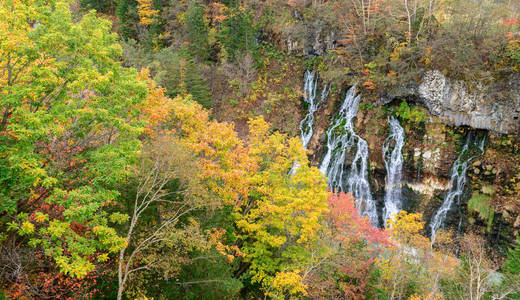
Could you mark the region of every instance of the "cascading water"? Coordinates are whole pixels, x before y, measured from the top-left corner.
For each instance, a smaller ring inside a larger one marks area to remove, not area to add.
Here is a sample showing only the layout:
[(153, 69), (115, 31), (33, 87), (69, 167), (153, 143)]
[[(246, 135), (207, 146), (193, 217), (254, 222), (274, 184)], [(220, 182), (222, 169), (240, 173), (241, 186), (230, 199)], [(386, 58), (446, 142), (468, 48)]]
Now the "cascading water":
[(309, 71), (307, 70), (305, 74), (304, 81), (304, 101), (309, 105), (307, 114), (301, 121), (299, 126), (300, 130), (300, 135), (302, 142), (304, 148), (306, 149), (312, 137), (313, 133), (314, 114), (318, 109), (320, 105), (328, 96), (330, 88), (327, 84), (324, 87), (319, 98), (316, 97), (317, 83), (318, 79), (314, 71)]
[[(431, 243), (434, 244), (436, 236), (436, 233), (446, 220), (447, 214), (455, 201), (460, 203), (460, 199), (463, 194), (466, 182), (466, 175), (469, 164), (476, 156), (484, 153), (485, 137), (473, 132), (469, 132), (464, 145), (459, 155), (455, 161), (451, 169), (451, 190), (447, 193), (441, 206), (433, 217), (430, 224), (431, 234)], [(478, 148), (479, 153), (475, 154), (471, 154), (473, 148)]]
[[(361, 96), (355, 94), (356, 87), (354, 85), (347, 93), (344, 101), (336, 117), (332, 121), (327, 131), (327, 150), (319, 170), (328, 177), (328, 186), (336, 192), (350, 192), (356, 198), (356, 207), (361, 214), (369, 217), (373, 224), (377, 224), (378, 217), (375, 202), (372, 197), (370, 186), (368, 180), (368, 146), (367, 142), (357, 135), (354, 130), (353, 119), (356, 116)], [(349, 170), (345, 162), (347, 151), (355, 147), (356, 151)]]
[(390, 133), (383, 146), (383, 157), (387, 173), (385, 187), (384, 205), (383, 214), (383, 218), (386, 228), (387, 220), (397, 213), (402, 209), (402, 192), (401, 188), (403, 160), (402, 151), (403, 145), (404, 147), (405, 135), (404, 130), (397, 119), (391, 116), (388, 120), (390, 129)]
[[(301, 141), (304, 149), (307, 149), (308, 144), (312, 138), (313, 132), (314, 114), (318, 109), (320, 105), (328, 96), (330, 90), (330, 86), (326, 83), (324, 87), (319, 98), (317, 100), (316, 95), (317, 85), (318, 79), (314, 71), (306, 70), (304, 77), (304, 100), (308, 105), (308, 111), (306, 116), (302, 120), (299, 125)], [(299, 167), (300, 166), (298, 162), (295, 160), (289, 174), (294, 174)]]

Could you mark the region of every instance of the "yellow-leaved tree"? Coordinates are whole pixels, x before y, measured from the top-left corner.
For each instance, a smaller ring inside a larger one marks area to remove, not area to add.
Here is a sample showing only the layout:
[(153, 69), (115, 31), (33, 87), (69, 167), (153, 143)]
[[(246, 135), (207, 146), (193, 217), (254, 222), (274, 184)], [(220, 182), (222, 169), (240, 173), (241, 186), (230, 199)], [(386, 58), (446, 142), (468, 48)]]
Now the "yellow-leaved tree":
[[(326, 253), (327, 249), (319, 245), (319, 238), (324, 229), (322, 219), (327, 212), (327, 201), (328, 195), (325, 178), (315, 167), (310, 167), (304, 150), (299, 139), (287, 137), (277, 132), (269, 134), (269, 125), (261, 117), (249, 121), (250, 134), (249, 143), (249, 153), (255, 163), (256, 171), (249, 174), (251, 189), (246, 202), (238, 209), (241, 214), (241, 219), (237, 221), (238, 228), (242, 230), (243, 250), (246, 254), (246, 260), (250, 265), (250, 275), (253, 283), (260, 283), (268, 296), (274, 298), (282, 298), (286, 295), (306, 295), (306, 287), (302, 280), (310, 267)], [(296, 161), (299, 163), (295, 172), (290, 172)]]
[(153, 23), (155, 18), (159, 15), (159, 10), (158, 10), (153, 7), (153, 1), (151, 0), (137, 0), (138, 4), (138, 14), (140, 19), (140, 23), (144, 25), (149, 25)]
[(388, 252), (377, 260), (377, 265), (381, 273), (379, 288), (387, 293), (388, 299), (442, 299), (442, 295), (440, 289), (440, 280), (449, 278), (453, 276), (453, 271), (457, 263), (457, 259), (451, 256), (448, 251), (444, 251), (440, 249), (433, 249), (429, 239), (421, 234), (424, 227), (421, 213), (409, 213), (402, 211), (389, 221), (389, 226), (392, 239), (395, 244), (395, 247), (388, 248)]
[[(176, 136), (181, 143), (197, 155), (201, 178), (216, 195), (222, 200), (224, 205), (233, 205), (235, 212), (233, 216), (239, 230), (241, 239), (236, 243), (246, 255), (244, 259), (250, 265), (249, 272), (252, 283), (260, 283), (267, 294), (272, 297), (280, 297), (284, 294), (305, 294), (304, 277), (310, 267), (327, 252), (327, 248), (319, 246), (319, 238), (324, 229), (322, 218), (327, 214), (327, 201), (328, 195), (325, 178), (316, 168), (309, 166), (307, 157), (299, 139), (295, 138), (289, 139), (286, 135), (270, 132), (269, 125), (261, 117), (249, 121), (250, 134), (247, 141), (242, 141), (237, 135), (232, 124), (210, 120), (210, 114), (188, 96), (180, 97), (173, 99), (171, 122), (167, 130), (169, 135)], [(296, 172), (289, 174), (296, 160), (300, 163)]]

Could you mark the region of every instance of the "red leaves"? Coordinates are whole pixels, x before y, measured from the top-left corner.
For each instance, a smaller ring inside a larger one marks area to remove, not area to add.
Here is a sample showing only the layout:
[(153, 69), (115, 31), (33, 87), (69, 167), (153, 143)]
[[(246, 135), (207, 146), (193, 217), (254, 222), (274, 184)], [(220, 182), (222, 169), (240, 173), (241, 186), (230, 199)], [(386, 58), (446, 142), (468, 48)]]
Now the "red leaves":
[(350, 194), (341, 193), (330, 195), (328, 199), (329, 213), (327, 220), (332, 244), (337, 250), (328, 260), (325, 267), (311, 275), (307, 282), (309, 289), (309, 297), (315, 299), (365, 299), (371, 287), (372, 277), (372, 271), (374, 267), (374, 263), (380, 252), (381, 246), (385, 247), (391, 244), (389, 240), (389, 233), (384, 230), (372, 226), (368, 218), (360, 215), (355, 207), (354, 199)]
[(391, 245), (388, 232), (385, 230), (377, 228), (371, 225), (369, 219), (360, 215), (355, 207), (354, 198), (349, 194), (341, 193), (339, 194), (331, 194), (328, 199), (331, 223), (332, 223), (339, 234), (345, 238), (351, 239), (363, 239), (370, 243), (386, 245)]
[(48, 260), (41, 251), (35, 251), (33, 255), (35, 266), (30, 273), (25, 273), (19, 274), (18, 281), (12, 285), (4, 292), (13, 299), (74, 299), (78, 298), (85, 299), (91, 299), (99, 292), (95, 287), (98, 277), (104, 273), (92, 272), (88, 274), (82, 280), (71, 277), (59, 272), (55, 265)]
[(72, 222), (70, 226), (71, 230), (72, 230), (78, 234), (82, 235), (83, 234), (88, 230), (88, 226), (85, 225), (80, 223), (74, 222)]
[(503, 24), (506, 26), (511, 26), (518, 25), (519, 23), (518, 19), (516, 18), (511, 18), (509, 19), (503, 20)]

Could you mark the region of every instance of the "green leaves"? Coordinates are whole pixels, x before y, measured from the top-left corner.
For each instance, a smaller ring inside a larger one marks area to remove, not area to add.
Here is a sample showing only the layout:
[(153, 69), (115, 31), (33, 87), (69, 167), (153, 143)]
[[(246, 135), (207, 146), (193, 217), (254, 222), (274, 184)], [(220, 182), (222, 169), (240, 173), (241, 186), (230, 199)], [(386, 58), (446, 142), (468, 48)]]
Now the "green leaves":
[(0, 3), (0, 121), (0, 154), (0, 213), (18, 214), (18, 221), (8, 225), (9, 229), (29, 238), (29, 246), (42, 248), (45, 254), (52, 257), (62, 272), (71, 276), (82, 277), (95, 268), (93, 255), (97, 254), (101, 261), (107, 261), (108, 253), (117, 251), (126, 246), (126, 242), (108, 223), (115, 225), (125, 223), (128, 217), (121, 213), (108, 214), (104, 209), (116, 203), (119, 194), (116, 187), (133, 176), (131, 169), (142, 146), (138, 138), (143, 132), (143, 122), (139, 120), (140, 108), (147, 96), (146, 82), (138, 80), (136, 71), (120, 66), (121, 47), (117, 42), (117, 36), (111, 32), (111, 23), (91, 12), (74, 22), (68, 1), (53, 0), (49, 1), (9, 1)]
[(65, 274), (76, 277), (80, 279), (95, 269), (95, 266), (88, 260), (83, 257), (79, 256), (67, 257), (68, 256), (58, 255), (55, 259), (57, 265), (61, 270)]
[(51, 240), (56, 240), (61, 238), (67, 233), (70, 231), (70, 224), (67, 222), (63, 222), (56, 220), (52, 220), (54, 221), (50, 221), (49, 226), (46, 228), (42, 228), (40, 231), (41, 234), (47, 235), (49, 236)]
[(468, 202), (468, 210), (471, 212), (477, 212), (481, 219), (487, 222), (487, 228), (488, 232), (490, 231), (493, 221), (495, 211), (493, 205), (492, 206), (493, 198), (495, 193), (495, 189), (491, 186), (484, 185), (481, 189), (481, 193), (477, 191), (473, 191), (471, 199)]
[(119, 213), (120, 212), (114, 212), (116, 213), (112, 213), (109, 217), (110, 222), (119, 224), (123, 224), (128, 221), (129, 217), (128, 215)]
[(410, 107), (406, 101), (402, 101), (399, 106), (396, 112), (395, 113), (401, 120), (413, 123), (420, 123), (424, 122), (425, 118), (426, 118), (424, 112), (419, 110), (417, 107), (410, 108)]
[(230, 8), (226, 10), (226, 17), (222, 23), (221, 28), (217, 35), (218, 35), (219, 39), (222, 44), (225, 51), (229, 56), (229, 61), (234, 62), (238, 54), (249, 51), (254, 50), (254, 43), (256, 36), (256, 31), (253, 20), (253, 17), (251, 13), (248, 9), (240, 8), (236, 8), (232, 9)]
[(191, 2), (185, 19), (186, 27), (188, 32), (189, 46), (190, 52), (196, 54), (194, 55), (202, 61), (205, 61), (209, 57), (210, 51), (208, 51), (210, 46), (209, 41), (209, 29), (208, 20), (205, 19), (204, 14), (204, 10), (202, 6), (196, 1)]

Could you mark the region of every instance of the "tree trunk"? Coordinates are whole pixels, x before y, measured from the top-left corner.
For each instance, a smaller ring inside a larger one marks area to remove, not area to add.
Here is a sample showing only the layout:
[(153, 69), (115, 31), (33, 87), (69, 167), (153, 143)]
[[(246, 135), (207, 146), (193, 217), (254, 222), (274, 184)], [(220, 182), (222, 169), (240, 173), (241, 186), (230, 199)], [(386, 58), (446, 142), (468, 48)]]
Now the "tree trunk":
[(407, 40), (409, 44), (411, 41), (411, 33), (412, 35), (411, 29), (412, 31), (411, 25), (411, 21), (412, 23), (410, 11), (408, 4), (408, 0), (405, 0), (405, 6), (407, 14), (408, 24), (408, 29)]

